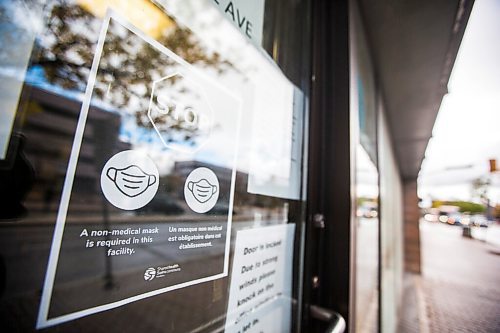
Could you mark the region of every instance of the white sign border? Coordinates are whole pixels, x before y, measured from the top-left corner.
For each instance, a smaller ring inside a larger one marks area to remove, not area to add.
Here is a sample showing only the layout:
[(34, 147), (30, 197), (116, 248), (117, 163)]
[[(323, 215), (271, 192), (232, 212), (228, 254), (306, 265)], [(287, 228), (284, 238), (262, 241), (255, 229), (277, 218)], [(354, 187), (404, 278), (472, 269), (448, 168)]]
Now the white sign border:
[(36, 326), (36, 329), (46, 328), (93, 314), (115, 308), (143, 299), (174, 290), (222, 278), (228, 275), (230, 245), (236, 171), (237, 153), (236, 148), (233, 164), (231, 180), (228, 219), (226, 229), (226, 240), (224, 258), (224, 268), (222, 273), (155, 290), (121, 300), (56, 317), (48, 319), (48, 315), (56, 272), (63, 236), (71, 193), (89, 108), (105, 40), (111, 18), (116, 21), (137, 35), (150, 45), (192, 71), (208, 80), (213, 84), (238, 101), (239, 107), (235, 110), (238, 114), (237, 120), (236, 141), (239, 139), (241, 116), (241, 99), (229, 90), (202, 73), (198, 72), (187, 62), (157, 41), (146, 35), (113, 10), (108, 9), (102, 25), (90, 73), (73, 143), (56, 222), (43, 289)]

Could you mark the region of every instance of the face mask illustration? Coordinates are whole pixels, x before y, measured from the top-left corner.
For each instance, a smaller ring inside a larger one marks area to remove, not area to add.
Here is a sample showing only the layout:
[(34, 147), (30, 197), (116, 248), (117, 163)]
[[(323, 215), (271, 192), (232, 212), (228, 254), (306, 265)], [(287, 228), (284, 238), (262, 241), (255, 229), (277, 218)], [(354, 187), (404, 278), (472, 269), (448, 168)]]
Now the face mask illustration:
[(191, 181), (187, 184), (188, 190), (192, 193), (194, 197), (198, 202), (203, 203), (207, 202), (217, 191), (217, 186), (210, 184), (206, 179), (202, 179), (196, 182)]
[(131, 165), (125, 168), (119, 169), (110, 166), (106, 172), (106, 176), (113, 182), (120, 192), (129, 197), (135, 197), (145, 192), (151, 185), (155, 184), (156, 180), (157, 180), (155, 175), (148, 174), (144, 172), (141, 168), (135, 165)]

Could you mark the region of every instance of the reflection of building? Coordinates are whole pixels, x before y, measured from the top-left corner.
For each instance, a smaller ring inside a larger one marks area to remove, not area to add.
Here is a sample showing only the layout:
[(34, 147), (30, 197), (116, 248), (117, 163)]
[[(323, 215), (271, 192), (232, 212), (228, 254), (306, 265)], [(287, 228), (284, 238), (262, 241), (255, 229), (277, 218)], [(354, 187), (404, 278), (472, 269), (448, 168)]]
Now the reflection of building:
[[(31, 86), (26, 86), (22, 98), (19, 116), (23, 132), (26, 137), (26, 156), (34, 168), (37, 176), (36, 181), (27, 201), (29, 211), (53, 211), (57, 209), (73, 143), (77, 124), (82, 102)], [(85, 139), (80, 149), (77, 171), (73, 186), (74, 190), (91, 194), (94, 193), (100, 173), (101, 156), (106, 149), (123, 150), (127, 149), (129, 144), (117, 141), (120, 122), (119, 115), (91, 105), (89, 112), (85, 129)], [(97, 198), (90, 196), (82, 209), (88, 210), (97, 203)], [(103, 147), (101, 136), (105, 136), (107, 147)], [(30, 101), (23, 104), (26, 99)]]

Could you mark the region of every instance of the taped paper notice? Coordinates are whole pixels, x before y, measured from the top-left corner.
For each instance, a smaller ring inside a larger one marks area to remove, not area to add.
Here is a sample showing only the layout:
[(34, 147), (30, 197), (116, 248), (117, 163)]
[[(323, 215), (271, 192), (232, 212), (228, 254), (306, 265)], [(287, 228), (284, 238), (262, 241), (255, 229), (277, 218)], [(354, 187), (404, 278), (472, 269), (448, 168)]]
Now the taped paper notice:
[(235, 252), (232, 271), (228, 309), (225, 327), (225, 332), (234, 333), (242, 332), (255, 333), (265, 333), (290, 332), (291, 316), (291, 298), (293, 247), (295, 224), (282, 225), (239, 231), (236, 238)]
[(301, 181), (303, 124), (304, 94), (297, 88), (276, 68), (270, 67), (254, 78), (256, 92), (253, 118), (252, 151), (248, 185), (248, 192), (258, 194), (296, 200), (300, 199)]

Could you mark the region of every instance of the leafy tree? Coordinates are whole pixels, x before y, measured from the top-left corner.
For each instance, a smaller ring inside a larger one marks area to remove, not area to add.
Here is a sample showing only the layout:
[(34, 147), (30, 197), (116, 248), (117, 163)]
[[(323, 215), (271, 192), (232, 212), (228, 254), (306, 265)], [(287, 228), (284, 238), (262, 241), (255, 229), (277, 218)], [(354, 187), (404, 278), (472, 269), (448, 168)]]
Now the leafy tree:
[(491, 184), (491, 182), (489, 178), (483, 178), (481, 177), (474, 180), (473, 179), (472, 186), (472, 195), (480, 200), (484, 203), (488, 203), (488, 191)]
[(438, 208), (442, 206), (454, 206), (459, 207), (459, 211), (462, 212), (468, 212), (472, 214), (485, 212), (485, 206), (483, 205), (472, 202), (464, 201), (441, 201), (435, 200), (437, 201), (433, 201), (432, 206), (434, 208)]

